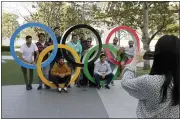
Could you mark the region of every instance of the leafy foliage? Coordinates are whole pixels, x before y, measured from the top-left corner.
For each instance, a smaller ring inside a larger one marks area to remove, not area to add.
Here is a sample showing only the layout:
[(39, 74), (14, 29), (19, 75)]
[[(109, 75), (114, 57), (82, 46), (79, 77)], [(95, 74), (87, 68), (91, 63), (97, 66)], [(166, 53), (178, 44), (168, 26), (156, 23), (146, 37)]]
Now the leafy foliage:
[(8, 13), (3, 13), (2, 16), (2, 37), (9, 37), (10, 38), (15, 31), (19, 26), (19, 24), (17, 20), (18, 16), (14, 14)]

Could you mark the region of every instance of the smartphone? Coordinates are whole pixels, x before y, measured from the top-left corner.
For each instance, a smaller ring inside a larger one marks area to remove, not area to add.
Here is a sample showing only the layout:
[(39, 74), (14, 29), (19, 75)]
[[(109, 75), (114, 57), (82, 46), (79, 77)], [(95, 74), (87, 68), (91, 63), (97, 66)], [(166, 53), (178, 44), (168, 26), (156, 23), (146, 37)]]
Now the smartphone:
[(145, 53), (143, 57), (144, 60), (153, 60), (154, 58), (154, 51), (149, 51), (145, 52)]

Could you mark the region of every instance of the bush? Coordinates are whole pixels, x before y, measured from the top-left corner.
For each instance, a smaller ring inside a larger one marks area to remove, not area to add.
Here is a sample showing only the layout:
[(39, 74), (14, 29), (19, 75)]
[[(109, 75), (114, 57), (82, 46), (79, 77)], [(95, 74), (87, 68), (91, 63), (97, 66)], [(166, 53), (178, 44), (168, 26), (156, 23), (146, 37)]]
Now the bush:
[(10, 51), (10, 46), (1, 46), (1, 51)]
[(20, 48), (22, 46), (15, 46), (15, 48)]

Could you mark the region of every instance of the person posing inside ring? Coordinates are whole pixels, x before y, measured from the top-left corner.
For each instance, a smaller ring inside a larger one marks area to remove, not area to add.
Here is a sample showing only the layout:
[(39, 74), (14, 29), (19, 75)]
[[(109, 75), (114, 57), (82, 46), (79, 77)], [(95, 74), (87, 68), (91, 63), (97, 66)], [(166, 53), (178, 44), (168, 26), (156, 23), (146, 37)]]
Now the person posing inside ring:
[[(19, 54), (19, 58), (24, 62), (26, 63), (35, 65), (37, 62), (37, 60), (39, 56), (38, 48), (37, 48), (36, 44), (32, 43), (32, 36), (28, 35), (27, 37), (26, 35), (26, 43), (22, 44), (20, 48)], [(28, 69), (22, 66), (21, 67), (23, 74), (26, 85), (26, 90), (30, 90), (32, 89), (33, 75), (33, 69), (29, 69), (30, 77), (29, 76), (30, 80), (28, 82), (27, 71)], [(36, 57), (34, 61), (34, 58), (34, 52), (36, 52)]]
[(134, 57), (133, 61), (125, 67), (122, 74), (123, 74), (122, 81), (121, 83), (123, 88), (132, 96), (138, 99), (139, 100), (137, 109), (136, 113), (138, 118), (179, 118), (179, 100), (180, 102), (179, 96), (180, 90), (179, 92), (180, 70), (180, 38), (179, 40), (176, 36), (170, 35), (165, 35), (160, 38), (155, 46), (154, 58), (153, 65), (151, 69), (150, 74), (144, 75), (136, 78), (136, 64), (142, 61), (142, 56), (138, 54)]
[(56, 62), (51, 70), (52, 79), (53, 83), (57, 86), (57, 90), (60, 92), (62, 92), (62, 90), (59, 86), (59, 84), (64, 83), (65, 83), (63, 90), (67, 93), (68, 92), (67, 89), (69, 83), (71, 78), (71, 70), (65, 62), (64, 64), (64, 57), (61, 57), (58, 62), (57, 64)]
[(117, 57), (121, 56), (122, 58), (122, 60), (120, 64), (120, 68), (123, 69), (126, 62), (132, 58), (134, 57), (135, 53), (134, 41), (129, 40), (131, 41), (128, 42), (129, 46), (130, 47), (127, 47), (123, 48), (125, 47), (120, 48), (118, 52)]
[(101, 88), (100, 81), (101, 80), (106, 80), (106, 83), (105, 88), (110, 89), (109, 85), (112, 80), (114, 76), (114, 73), (113, 75), (112, 70), (109, 63), (106, 62), (106, 56), (103, 52), (100, 56), (100, 61), (96, 62), (94, 68), (94, 77), (97, 85), (97, 89), (100, 89)]
[[(45, 38), (45, 34), (43, 33), (39, 33), (38, 36), (39, 40), (36, 44), (36, 45), (38, 48), (39, 54), (46, 48), (47, 48), (49, 44), (48, 43)], [(48, 64), (47, 66), (42, 68), (43, 73), (46, 78), (47, 80), (48, 78), (49, 72), (49, 68), (50, 68)], [(38, 77), (39, 85), (37, 89), (37, 90), (41, 90), (42, 89), (42, 85), (43, 83), (41, 79), (39, 77), (38, 75)], [(47, 53), (43, 59), (43, 62), (48, 59), (48, 55)], [(46, 89), (49, 89), (50, 87), (46, 85), (45, 84)], [(35, 52), (35, 56), (36, 58), (36, 54)]]

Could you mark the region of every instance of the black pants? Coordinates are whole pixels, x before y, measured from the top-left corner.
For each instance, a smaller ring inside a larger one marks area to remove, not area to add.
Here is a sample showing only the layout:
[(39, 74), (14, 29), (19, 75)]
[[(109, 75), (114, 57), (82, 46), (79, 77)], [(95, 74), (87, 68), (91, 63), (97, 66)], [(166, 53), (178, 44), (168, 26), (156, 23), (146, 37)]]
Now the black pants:
[[(111, 74), (109, 74), (105, 76), (106, 84), (109, 85), (112, 80), (114, 76), (112, 72)], [(100, 75), (95, 73), (94, 76), (94, 77), (96, 81), (97, 85), (100, 85), (100, 80), (102, 79), (102, 75), (101, 77)]]
[[(28, 85), (32, 85), (33, 79), (33, 69), (29, 69), (25, 68), (26, 67), (21, 67), (21, 69), (23, 73), (24, 80), (27, 86)], [(27, 71), (29, 70), (29, 82), (28, 79), (27, 74), (28, 72)]]
[(65, 83), (65, 87), (67, 87), (70, 81), (71, 77), (71, 75), (67, 75), (69, 76), (66, 76), (62, 78), (58, 76), (52, 76), (51, 79), (52, 77), (52, 81), (57, 87), (58, 89), (59, 85), (60, 84)]

